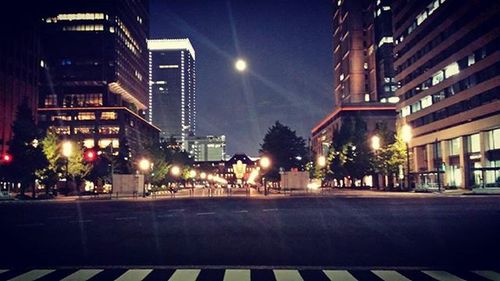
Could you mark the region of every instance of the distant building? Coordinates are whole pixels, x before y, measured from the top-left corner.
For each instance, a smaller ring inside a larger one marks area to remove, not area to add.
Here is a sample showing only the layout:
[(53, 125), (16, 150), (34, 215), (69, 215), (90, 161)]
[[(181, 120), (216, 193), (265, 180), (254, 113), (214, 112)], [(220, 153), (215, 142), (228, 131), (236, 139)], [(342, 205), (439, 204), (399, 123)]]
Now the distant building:
[(187, 150), (194, 157), (195, 161), (215, 161), (224, 160), (226, 156), (226, 141), (224, 135), (220, 136), (209, 136), (196, 136), (188, 137), (186, 141), (187, 145), (186, 144)]
[(398, 125), (408, 124), (412, 127), (413, 137), (409, 143), (411, 154), (411, 172), (416, 173), (414, 179), (418, 185), (437, 185), (437, 169), (445, 170), (440, 179), (444, 185), (465, 188), (485, 186), (500, 186), (500, 34), (499, 29), (500, 1), (477, 1), (439, 0), (413, 1), (397, 0), (394, 4), (394, 28), (396, 81), (402, 86), (395, 93), (401, 99), (397, 106), (399, 116)]
[(318, 155), (327, 155), (333, 136), (333, 132), (339, 129), (344, 119), (359, 114), (367, 124), (368, 131), (374, 130), (378, 123), (385, 123), (388, 128), (394, 130), (396, 117), (395, 104), (398, 100), (394, 93), (397, 87), (394, 76), (392, 52), (393, 44), (391, 14), (391, 0), (372, 1), (366, 0), (345, 0), (343, 1), (334, 1), (333, 22), (333, 45), (334, 91), (333, 95), (335, 104), (333, 111), (316, 125), (312, 130), (311, 146), (313, 151)]
[[(260, 169), (258, 165), (258, 161), (251, 158), (244, 154), (234, 154), (232, 157), (225, 161), (224, 160), (218, 161), (209, 161), (197, 162), (193, 165), (196, 169), (209, 175), (217, 176), (226, 180), (229, 184), (233, 185), (239, 183), (241, 184), (247, 181), (252, 171)], [(242, 177), (238, 182), (237, 174)], [(235, 171), (235, 167), (238, 171)]]
[(42, 52), (44, 61), (40, 93), (39, 115), (40, 121), (63, 137), (82, 141), (86, 147), (95, 147), (102, 149), (111, 146), (116, 152), (121, 145), (127, 144), (133, 154), (138, 153), (145, 142), (157, 142), (159, 138), (159, 129), (145, 120), (148, 109), (148, 53), (146, 40), (149, 32), (148, 0), (110, 0), (106, 1), (50, 1), (47, 5), (47, 10), (43, 18), (42, 37)]
[(187, 137), (195, 135), (196, 127), (196, 80), (195, 51), (189, 39), (155, 39), (148, 41), (149, 55), (150, 78), (149, 95), (149, 103), (150, 111), (149, 120), (161, 129), (161, 137), (167, 139), (173, 136), (184, 145), (183, 149), (187, 149), (185, 145)]
[(12, 125), (15, 119), (18, 105), (25, 100), (33, 110), (33, 114), (35, 118), (38, 101), (39, 68), (43, 62), (40, 58), (39, 25), (40, 18), (38, 6), (36, 3), (29, 9), (25, 9), (26, 2), (12, 2), (4, 7), (4, 12), (0, 20), (0, 30), (2, 35), (2, 39), (0, 45), (0, 156), (8, 151), (9, 147), (9, 143), (12, 138)]

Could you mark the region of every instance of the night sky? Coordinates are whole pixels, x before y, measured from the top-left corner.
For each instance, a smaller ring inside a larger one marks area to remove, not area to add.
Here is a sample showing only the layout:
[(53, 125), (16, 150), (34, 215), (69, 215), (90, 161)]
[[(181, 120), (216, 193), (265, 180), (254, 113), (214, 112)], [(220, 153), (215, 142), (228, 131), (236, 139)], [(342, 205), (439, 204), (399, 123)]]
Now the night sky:
[[(315, 124), (331, 111), (333, 106), (332, 57), (332, 47), (331, 0), (174, 0), (152, 0), (150, 9), (151, 17), (151, 38), (190, 38), (196, 52), (197, 80), (197, 135), (222, 134), (226, 135), (228, 155), (240, 152), (256, 157), (263, 138), (268, 128), (277, 120), (290, 127), (307, 140), (310, 136), (310, 131)], [(235, 71), (234, 62), (238, 56), (247, 59), (249, 69), (245, 74)]]

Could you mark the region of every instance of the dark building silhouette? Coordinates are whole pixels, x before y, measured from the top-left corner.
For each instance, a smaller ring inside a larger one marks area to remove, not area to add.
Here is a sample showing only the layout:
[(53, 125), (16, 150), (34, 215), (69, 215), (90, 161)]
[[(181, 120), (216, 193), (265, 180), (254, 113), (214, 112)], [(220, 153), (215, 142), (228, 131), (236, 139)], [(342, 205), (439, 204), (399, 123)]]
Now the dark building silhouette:
[(13, 2), (3, 8), (3, 14), (0, 18), (0, 30), (2, 35), (2, 39), (0, 45), (0, 153), (2, 155), (8, 151), (9, 143), (12, 138), (12, 125), (15, 119), (18, 105), (25, 100), (33, 110), (33, 114), (36, 118), (36, 111), (38, 103), (38, 91), (40, 59), (39, 24), (40, 17), (38, 4), (34, 3), (30, 9), (26, 9), (25, 2), (20, 3)]
[(120, 145), (126, 142), (134, 154), (139, 151), (143, 143), (151, 141), (156, 142), (159, 138), (159, 129), (145, 121), (148, 109), (148, 61), (147, 40), (149, 28), (148, 0), (119, 0), (97, 1), (85, 1), (50, 1), (44, 14), (42, 28), (42, 53), (44, 65), (41, 76), (39, 115), (40, 121), (60, 135), (83, 142), (86, 147), (106, 148), (110, 146), (117, 151)]
[(419, 175), (414, 177), (416, 182), (420, 187), (437, 186), (437, 169), (444, 171), (439, 180), (445, 185), (466, 188), (489, 186), (500, 186), (500, 10), (500, 1), (474, 0), (464, 2), (456, 0), (436, 0), (418, 1), (396, 0), (394, 4), (394, 28), (396, 81), (401, 85), (395, 93), (401, 99), (397, 106), (399, 125), (407, 124), (412, 127), (413, 137), (409, 143), (412, 157), (410, 170)]
[(317, 124), (312, 130), (311, 146), (313, 151), (318, 155), (327, 155), (334, 131), (339, 129), (344, 119), (359, 114), (367, 124), (368, 131), (374, 130), (378, 123), (385, 123), (389, 129), (394, 129), (396, 116), (395, 105), (399, 98), (395, 97), (396, 83), (394, 77), (392, 50), (393, 48), (391, 0), (370, 1), (366, 0), (334, 0), (333, 5), (333, 45), (334, 91), (333, 95), (335, 104), (332, 112)]

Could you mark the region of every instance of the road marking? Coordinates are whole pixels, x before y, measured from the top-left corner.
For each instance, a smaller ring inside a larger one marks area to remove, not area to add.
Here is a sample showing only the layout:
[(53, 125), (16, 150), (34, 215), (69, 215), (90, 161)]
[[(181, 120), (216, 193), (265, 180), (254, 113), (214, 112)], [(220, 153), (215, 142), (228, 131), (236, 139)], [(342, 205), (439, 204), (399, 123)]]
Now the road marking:
[(495, 280), (500, 280), (500, 274), (494, 271), (473, 271), (474, 273), (486, 278), (494, 281)]
[(273, 272), (277, 281), (304, 281), (303, 279), (297, 270), (273, 270)]
[(174, 273), (170, 278), (168, 281), (195, 281), (197, 278), (200, 272), (200, 270), (198, 269), (179, 269), (174, 272)]
[(352, 281), (357, 281), (357, 279), (352, 276), (347, 270), (323, 270), (323, 271), (328, 278), (333, 281), (335, 280)]
[(278, 209), (276, 208), (272, 208), (270, 209), (263, 209), (263, 212), (267, 212), (278, 211)]
[(27, 224), (19, 224), (15, 226), (17, 227), (37, 227), (42, 226), (45, 224), (43, 223), (31, 223)]
[(115, 279), (115, 281), (138, 281), (143, 280), (146, 276), (152, 272), (152, 269), (132, 269), (130, 270), (129, 270), (120, 276), (119, 278)]
[(157, 215), (158, 218), (170, 217), (174, 217), (176, 215), (172, 214), (166, 214), (164, 215)]
[(52, 272), (54, 272), (54, 270), (42, 269), (44, 270), (32, 270), (9, 280), (10, 281), (29, 281), (38, 279)]
[(232, 211), (235, 213), (248, 213), (248, 210), (239, 210), (237, 211)]
[(440, 281), (465, 281), (465, 280), (458, 277), (445, 271), (421, 271), (424, 273), (430, 276), (435, 279), (436, 279)]
[(199, 216), (208, 215), (213, 215), (216, 213), (214, 212), (203, 212), (199, 213), (197, 213), (195, 214)]
[(225, 273), (223, 281), (250, 281), (251, 279), (250, 270), (240, 270), (232, 269), (228, 269), (224, 271), (226, 272)]
[(4, 269), (0, 269), (0, 274), (1, 274), (8, 271), (9, 270)]
[(396, 271), (390, 270), (372, 270), (372, 274), (373, 273), (382, 279), (386, 281), (412, 281), (401, 274)]
[(115, 218), (115, 220), (135, 220), (138, 218), (136, 217), (119, 217)]
[(81, 280), (83, 281), (88, 280), (99, 273), (103, 271), (102, 269), (82, 269), (75, 272), (61, 280), (62, 281), (72, 281)]

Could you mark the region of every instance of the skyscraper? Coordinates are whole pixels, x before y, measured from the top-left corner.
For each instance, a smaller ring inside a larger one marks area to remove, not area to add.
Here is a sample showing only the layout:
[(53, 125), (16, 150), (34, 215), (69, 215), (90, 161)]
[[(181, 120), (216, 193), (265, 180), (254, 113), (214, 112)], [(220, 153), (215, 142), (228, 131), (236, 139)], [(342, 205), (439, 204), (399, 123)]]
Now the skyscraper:
[(216, 136), (209, 135), (207, 136), (196, 136), (188, 137), (187, 142), (187, 151), (193, 156), (195, 161), (218, 161), (225, 160), (226, 154), (226, 139), (224, 135)]
[(167, 139), (173, 136), (178, 142), (182, 143), (182, 147), (186, 150), (186, 137), (195, 135), (196, 125), (196, 80), (195, 51), (189, 39), (156, 39), (148, 41), (150, 74), (149, 102), (150, 106), (150, 113), (149, 120), (161, 129), (161, 137)]
[(333, 15), (333, 45), (334, 91), (333, 95), (335, 104), (332, 112), (317, 124), (312, 130), (312, 150), (319, 155), (325, 155), (329, 149), (329, 145), (332, 141), (334, 131), (339, 129), (343, 119), (357, 114), (367, 123), (368, 131), (374, 130), (378, 123), (385, 123), (389, 129), (393, 129), (396, 117), (395, 104), (398, 100), (394, 95), (396, 88), (394, 77), (392, 54), (393, 42), (391, 16), (391, 0), (379, 0), (375, 2), (365, 0), (333, 1), (334, 10)]
[(44, 62), (40, 95), (39, 113), (40, 121), (60, 135), (83, 142), (86, 147), (97, 147), (101, 149), (111, 146), (114, 150), (127, 143), (133, 153), (137, 153), (145, 142), (158, 140), (158, 129), (145, 120), (148, 108), (148, 56), (146, 40), (149, 30), (148, 0), (121, 0), (95, 1), (50, 1), (43, 19), (42, 38), (42, 53)]
[(488, 186), (500, 186), (500, 24), (498, 18), (500, 14), (500, 3), (496, 1), (467, 0), (467, 5), (457, 0), (439, 0), (413, 1), (397, 0), (394, 5), (395, 57), (396, 79), (401, 86), (395, 93), (401, 100), (396, 107), (399, 115), (398, 125), (409, 124), (413, 129), (413, 137), (409, 143), (411, 154), (410, 170), (419, 175), (414, 177), (417, 185), (432, 183), (437, 184), (437, 171), (441, 170), (439, 179), (444, 185), (465, 188)]

